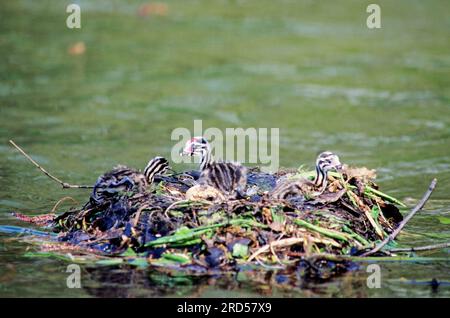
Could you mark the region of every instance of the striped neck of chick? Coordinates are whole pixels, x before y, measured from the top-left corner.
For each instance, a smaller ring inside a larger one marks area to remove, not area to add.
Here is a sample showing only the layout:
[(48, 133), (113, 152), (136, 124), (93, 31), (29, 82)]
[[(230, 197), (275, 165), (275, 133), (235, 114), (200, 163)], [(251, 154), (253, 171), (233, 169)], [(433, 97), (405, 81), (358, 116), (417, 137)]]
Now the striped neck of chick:
[(202, 154), (200, 158), (200, 167), (199, 165), (200, 171), (206, 170), (205, 169), (208, 167), (214, 162), (209, 145), (208, 148), (203, 150), (202, 149)]
[(196, 156), (200, 156), (200, 163), (199, 167), (201, 171), (205, 170), (210, 164), (214, 162), (214, 160), (211, 151), (211, 147), (208, 141), (203, 137), (201, 136), (197, 137), (193, 137), (186, 143), (181, 155)]
[(341, 169), (342, 165), (338, 156), (332, 152), (326, 151), (319, 154), (316, 160), (316, 174), (315, 178), (313, 182), (315, 187), (317, 187), (321, 192), (325, 190), (328, 184), (328, 172), (331, 170)]
[(166, 158), (160, 157), (155, 157), (149, 161), (144, 170), (144, 174), (148, 185), (152, 184), (156, 175), (160, 175), (164, 173), (170, 168), (169, 163)]
[(333, 169), (340, 169), (342, 166), (337, 156), (330, 152), (323, 152), (317, 157), (316, 164), (316, 175), (314, 181), (311, 181), (307, 179), (293, 180), (284, 180), (277, 184), (277, 186), (272, 190), (271, 195), (273, 198), (287, 200), (285, 199), (309, 196), (318, 196), (324, 192), (328, 184), (328, 172)]

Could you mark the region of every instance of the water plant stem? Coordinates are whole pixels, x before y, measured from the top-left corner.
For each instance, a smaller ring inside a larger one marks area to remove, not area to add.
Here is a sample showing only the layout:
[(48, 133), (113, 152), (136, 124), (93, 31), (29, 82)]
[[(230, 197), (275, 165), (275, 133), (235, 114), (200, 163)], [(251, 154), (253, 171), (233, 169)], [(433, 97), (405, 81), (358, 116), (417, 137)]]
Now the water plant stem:
[(329, 230), (312, 224), (305, 221), (303, 220), (298, 219), (294, 220), (295, 225), (296, 224), (303, 227), (314, 231), (329, 237), (337, 239), (343, 241), (347, 242), (349, 239), (349, 237), (343, 233), (336, 231)]
[(244, 219), (233, 219), (228, 222), (226, 222), (205, 226), (200, 227), (193, 229), (187, 233), (179, 234), (168, 235), (149, 242), (144, 245), (148, 247), (182, 242), (187, 240), (191, 240), (199, 237), (204, 234), (205, 234), (213, 229), (226, 226), (233, 225), (240, 225), (244, 226), (245, 225), (259, 227), (268, 227), (265, 225), (252, 220)]
[(375, 189), (371, 187), (366, 185), (365, 188), (366, 192), (377, 195), (378, 196), (385, 199), (390, 202), (395, 203), (403, 207), (406, 207), (406, 205), (399, 200), (382, 192)]

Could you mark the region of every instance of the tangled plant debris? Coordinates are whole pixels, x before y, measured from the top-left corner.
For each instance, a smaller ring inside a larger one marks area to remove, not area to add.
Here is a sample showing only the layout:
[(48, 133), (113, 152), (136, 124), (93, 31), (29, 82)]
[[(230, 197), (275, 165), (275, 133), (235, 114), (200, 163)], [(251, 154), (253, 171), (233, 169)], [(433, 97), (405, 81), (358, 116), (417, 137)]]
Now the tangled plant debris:
[[(274, 199), (268, 194), (281, 179), (313, 178), (315, 171), (280, 171), (274, 175), (260, 172), (258, 168), (249, 169), (246, 197), (241, 199), (219, 201), (186, 199), (186, 192), (196, 184), (196, 174), (188, 172), (156, 177), (153, 184), (147, 187), (131, 186), (98, 200), (90, 200), (82, 207), (61, 213), (53, 213), (32, 217), (18, 213), (14, 214), (18, 219), (50, 228), (57, 235), (32, 241), (37, 245), (37, 252), (29, 252), (27, 256), (56, 257), (84, 263), (103, 265), (131, 264), (138, 266), (153, 266), (158, 268), (181, 269), (204, 273), (212, 271), (232, 271), (245, 267), (260, 267), (269, 269), (295, 267), (302, 275), (316, 279), (326, 279), (351, 268), (352, 260), (376, 256), (392, 257), (395, 246), (395, 237), (414, 214), (423, 207), (435, 186), (436, 180), (432, 182), (430, 189), (408, 217), (404, 218), (397, 207), (405, 207), (400, 201), (380, 191), (375, 182), (375, 171), (364, 168), (345, 167), (339, 172), (330, 173), (327, 189), (317, 196), (296, 198), (283, 200)], [(51, 175), (33, 161), (35, 165), (66, 188), (75, 187), (62, 182)]]

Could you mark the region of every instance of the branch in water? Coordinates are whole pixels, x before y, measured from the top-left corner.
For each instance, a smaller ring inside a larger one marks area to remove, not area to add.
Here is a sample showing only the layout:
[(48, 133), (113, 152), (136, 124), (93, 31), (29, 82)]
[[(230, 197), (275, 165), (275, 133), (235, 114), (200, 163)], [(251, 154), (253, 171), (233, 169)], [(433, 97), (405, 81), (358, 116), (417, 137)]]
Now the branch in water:
[(40, 170), (47, 176), (54, 181), (60, 184), (64, 189), (69, 188), (82, 188), (84, 189), (93, 188), (93, 186), (83, 185), (74, 185), (64, 182), (58, 178), (54, 176), (47, 171), (41, 166), (33, 159), (22, 149), (13, 141), (9, 140), (10, 144), (11, 144), (34, 165)]
[(415, 247), (405, 248), (399, 248), (389, 249), (389, 252), (395, 253), (400, 252), (410, 252), (423, 251), (427, 251), (432, 250), (445, 248), (450, 247), (450, 242), (445, 242), (447, 243), (442, 243), (431, 245)]
[(396, 238), (403, 228), (412, 218), (417, 212), (421, 210), (428, 200), (432, 193), (436, 185), (437, 181), (436, 179), (433, 179), (427, 191), (424, 195), (420, 202), (414, 207), (408, 215), (399, 225), (396, 230), (374, 248), (371, 250), (361, 255), (362, 256), (368, 256), (373, 254), (381, 250), (388, 243)]

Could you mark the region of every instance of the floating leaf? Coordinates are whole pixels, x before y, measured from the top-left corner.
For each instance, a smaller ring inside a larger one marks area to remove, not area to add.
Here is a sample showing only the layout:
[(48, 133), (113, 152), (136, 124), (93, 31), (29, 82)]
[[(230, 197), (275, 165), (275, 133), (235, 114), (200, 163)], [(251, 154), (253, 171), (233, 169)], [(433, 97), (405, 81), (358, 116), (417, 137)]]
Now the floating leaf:
[(445, 225), (449, 225), (450, 223), (450, 219), (449, 217), (439, 216), (437, 217), (440, 223)]

